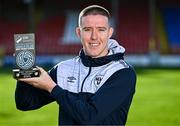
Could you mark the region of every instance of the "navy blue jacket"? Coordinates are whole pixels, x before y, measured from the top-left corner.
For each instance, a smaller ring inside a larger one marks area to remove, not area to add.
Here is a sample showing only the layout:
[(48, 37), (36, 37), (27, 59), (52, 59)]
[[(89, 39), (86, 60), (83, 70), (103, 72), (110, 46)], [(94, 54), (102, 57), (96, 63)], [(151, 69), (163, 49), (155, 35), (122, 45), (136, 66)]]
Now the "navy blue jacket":
[[(59, 106), (59, 125), (117, 125), (125, 125), (127, 118), (128, 113), (135, 90), (136, 78), (136, 74), (133, 68), (123, 60), (123, 53), (118, 53), (99, 58), (93, 58), (86, 56), (81, 50), (80, 56), (74, 59), (60, 64), (55, 66), (54, 68), (50, 70), (49, 74), (51, 77), (57, 84), (53, 89), (51, 93), (34, 87), (23, 82), (17, 82), (17, 85), (15, 93), (15, 99), (17, 108), (24, 111), (37, 109), (51, 102), (56, 101)], [(78, 78), (79, 72), (76, 72), (83, 67), (83, 73), (87, 73), (79, 79)], [(63, 72), (70, 67), (72, 69), (70, 76), (68, 70), (65, 72)], [(75, 65), (72, 65), (74, 61)], [(74, 67), (80, 65), (76, 68)]]

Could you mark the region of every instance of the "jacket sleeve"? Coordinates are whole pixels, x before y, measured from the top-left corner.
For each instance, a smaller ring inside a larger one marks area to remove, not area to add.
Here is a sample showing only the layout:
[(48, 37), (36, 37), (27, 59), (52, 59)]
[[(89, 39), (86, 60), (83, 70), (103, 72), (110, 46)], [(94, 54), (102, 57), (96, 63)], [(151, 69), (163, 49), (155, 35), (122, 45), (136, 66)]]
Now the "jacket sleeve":
[[(17, 109), (25, 111), (26, 110), (32, 110), (42, 107), (42, 106), (52, 102), (54, 101), (54, 99), (50, 93), (44, 90), (39, 89), (34, 87), (30, 85), (25, 83), (26, 82), (17, 81), (17, 83), (15, 93), (15, 101)], [(56, 69), (58, 68), (54, 68), (50, 70), (49, 74), (54, 81), (56, 82)]]
[[(72, 93), (67, 91), (68, 90), (64, 90), (57, 85), (54, 88), (51, 93), (57, 102), (57, 103), (61, 105), (65, 111), (71, 115), (74, 119), (78, 121), (79, 124), (97, 124), (101, 122), (106, 117), (119, 107), (123, 106), (124, 102), (129, 100), (131, 102), (133, 95), (135, 91), (136, 75), (133, 69), (129, 68), (125, 68), (125, 69), (120, 70), (113, 74), (105, 83), (90, 99), (86, 100), (82, 98), (81, 98), (79, 94)], [(130, 104), (129, 102), (129, 106), (126, 108), (129, 109)]]

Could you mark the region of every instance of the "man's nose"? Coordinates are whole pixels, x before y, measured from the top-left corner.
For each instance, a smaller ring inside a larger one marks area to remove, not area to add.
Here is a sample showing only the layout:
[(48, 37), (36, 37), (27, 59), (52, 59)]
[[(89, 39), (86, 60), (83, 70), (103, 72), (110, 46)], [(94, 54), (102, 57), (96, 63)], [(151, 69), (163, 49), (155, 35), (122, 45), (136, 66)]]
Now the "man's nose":
[(93, 40), (96, 40), (98, 36), (97, 31), (94, 29), (93, 29), (91, 37)]

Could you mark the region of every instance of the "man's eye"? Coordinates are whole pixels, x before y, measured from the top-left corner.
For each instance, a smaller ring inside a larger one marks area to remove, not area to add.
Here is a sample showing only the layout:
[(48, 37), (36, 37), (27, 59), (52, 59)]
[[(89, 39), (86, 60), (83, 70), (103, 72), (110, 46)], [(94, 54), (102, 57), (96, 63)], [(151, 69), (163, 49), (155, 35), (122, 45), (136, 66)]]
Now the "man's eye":
[(90, 31), (90, 29), (84, 29), (84, 31)]
[(99, 29), (99, 31), (105, 31), (107, 29)]

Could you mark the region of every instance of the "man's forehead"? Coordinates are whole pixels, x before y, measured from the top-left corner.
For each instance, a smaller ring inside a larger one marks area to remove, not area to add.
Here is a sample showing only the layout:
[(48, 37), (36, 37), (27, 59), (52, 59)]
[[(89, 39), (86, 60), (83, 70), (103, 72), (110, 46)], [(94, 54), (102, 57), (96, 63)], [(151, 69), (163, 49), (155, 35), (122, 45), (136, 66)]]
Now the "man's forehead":
[(106, 16), (100, 15), (86, 15), (88, 16), (83, 16), (81, 20), (81, 25), (94, 25), (107, 26), (109, 24), (108, 19)]

